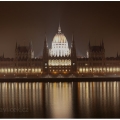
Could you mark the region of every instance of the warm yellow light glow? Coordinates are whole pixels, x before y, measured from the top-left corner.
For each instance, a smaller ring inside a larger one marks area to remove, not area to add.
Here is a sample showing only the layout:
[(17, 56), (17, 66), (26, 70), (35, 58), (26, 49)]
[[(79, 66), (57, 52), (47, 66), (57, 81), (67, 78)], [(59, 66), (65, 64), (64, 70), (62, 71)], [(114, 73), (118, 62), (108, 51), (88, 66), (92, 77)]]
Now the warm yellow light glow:
[(53, 72), (55, 74), (58, 72)]
[(112, 67), (110, 67), (110, 72), (112, 72)]
[(58, 32), (54, 37), (52, 43), (52, 47), (53, 48), (49, 49), (49, 55), (52, 56), (60, 57), (65, 56), (63, 57), (68, 56), (71, 54), (71, 50), (69, 49), (67, 40), (65, 36), (63, 36), (65, 35), (60, 32)]
[(109, 72), (109, 67), (107, 67), (107, 72)]
[(11, 68), (11, 73), (13, 73), (13, 68)]
[(86, 68), (86, 72), (88, 72), (88, 68)]
[(85, 68), (83, 68), (83, 72), (85, 72)]
[(71, 64), (71, 60), (70, 59), (68, 60), (61, 59), (63, 60), (57, 59), (59, 60), (49, 60), (48, 65), (51, 66), (70, 66)]
[(8, 67), (8, 73), (10, 73), (10, 69)]

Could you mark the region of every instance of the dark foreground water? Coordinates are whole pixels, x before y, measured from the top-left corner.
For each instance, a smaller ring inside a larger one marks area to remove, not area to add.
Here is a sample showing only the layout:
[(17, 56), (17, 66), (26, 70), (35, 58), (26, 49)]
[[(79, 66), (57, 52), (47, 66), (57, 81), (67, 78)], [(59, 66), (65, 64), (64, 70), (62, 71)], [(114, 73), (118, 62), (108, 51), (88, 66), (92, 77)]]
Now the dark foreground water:
[(45, 82), (47, 83), (39, 82), (11, 82), (13, 83), (7, 82), (1, 82), (0, 85), (0, 117), (5, 118), (120, 118), (120, 84), (119, 80), (114, 82)]

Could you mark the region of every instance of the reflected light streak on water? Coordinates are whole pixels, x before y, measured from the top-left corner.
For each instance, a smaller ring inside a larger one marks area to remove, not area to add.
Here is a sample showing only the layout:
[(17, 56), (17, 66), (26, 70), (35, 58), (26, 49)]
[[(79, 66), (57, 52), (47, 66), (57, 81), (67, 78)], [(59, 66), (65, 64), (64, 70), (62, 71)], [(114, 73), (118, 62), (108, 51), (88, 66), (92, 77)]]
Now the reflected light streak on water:
[(11, 82), (12, 83), (6, 82), (1, 82), (0, 85), (0, 117), (7, 118), (112, 118), (120, 118), (120, 86), (120, 82), (116, 81), (114, 82), (62, 82), (48, 82), (44, 83), (42, 82)]

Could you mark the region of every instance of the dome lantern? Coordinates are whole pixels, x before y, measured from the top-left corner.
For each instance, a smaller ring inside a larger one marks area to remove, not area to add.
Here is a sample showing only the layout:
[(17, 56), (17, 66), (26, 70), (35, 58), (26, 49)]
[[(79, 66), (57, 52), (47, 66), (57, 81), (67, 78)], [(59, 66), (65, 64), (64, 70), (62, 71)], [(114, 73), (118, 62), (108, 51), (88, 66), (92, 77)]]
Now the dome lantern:
[(67, 40), (64, 34), (62, 33), (61, 32), (61, 28), (59, 23), (58, 32), (54, 37), (53, 39), (53, 43), (67, 43)]
[(60, 24), (59, 22), (58, 33), (61, 33), (61, 29)]

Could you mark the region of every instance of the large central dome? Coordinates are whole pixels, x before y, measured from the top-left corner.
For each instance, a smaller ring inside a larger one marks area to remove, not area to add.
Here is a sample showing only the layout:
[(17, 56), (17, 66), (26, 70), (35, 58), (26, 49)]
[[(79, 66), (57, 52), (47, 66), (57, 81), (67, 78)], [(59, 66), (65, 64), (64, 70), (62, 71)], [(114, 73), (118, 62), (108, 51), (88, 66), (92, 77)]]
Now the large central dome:
[(67, 43), (67, 40), (64, 34), (62, 32), (61, 34), (61, 29), (59, 24), (58, 33), (54, 36), (53, 41), (53, 43)]
[(61, 29), (59, 24), (58, 31), (58, 32), (54, 37), (52, 43), (52, 47), (53, 48), (49, 49), (49, 54), (52, 58), (52, 56), (57, 57), (62, 57), (65, 56), (63, 57), (68, 56), (71, 54), (71, 50), (69, 49), (67, 40), (63, 33), (61, 33)]

